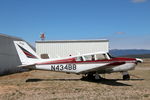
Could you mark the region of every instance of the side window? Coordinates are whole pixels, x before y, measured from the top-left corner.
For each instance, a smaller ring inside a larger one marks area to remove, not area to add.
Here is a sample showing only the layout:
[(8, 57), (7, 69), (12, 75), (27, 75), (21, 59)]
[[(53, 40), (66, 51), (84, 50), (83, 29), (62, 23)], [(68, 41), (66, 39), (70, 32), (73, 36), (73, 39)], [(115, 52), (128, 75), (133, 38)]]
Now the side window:
[(103, 60), (107, 59), (106, 55), (104, 54), (96, 54), (96, 60)]
[(84, 56), (86, 62), (87, 61), (94, 61), (95, 60), (95, 56), (93, 55), (86, 55), (88, 56)]
[(86, 62), (87, 61), (91, 61), (92, 60), (92, 56), (90, 55), (86, 55), (88, 56), (84, 56)]
[(79, 57), (76, 57), (76, 61), (83, 61), (83, 59), (80, 55)]

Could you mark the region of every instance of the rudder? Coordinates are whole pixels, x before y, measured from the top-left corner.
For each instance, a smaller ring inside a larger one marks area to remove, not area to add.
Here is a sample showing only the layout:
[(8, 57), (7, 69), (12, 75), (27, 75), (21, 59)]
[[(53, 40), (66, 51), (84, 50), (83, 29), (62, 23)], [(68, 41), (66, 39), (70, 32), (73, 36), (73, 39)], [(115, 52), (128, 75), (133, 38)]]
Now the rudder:
[(14, 41), (15, 46), (19, 57), (22, 64), (23, 65), (32, 64), (37, 62), (40, 58), (30, 46), (24, 41)]

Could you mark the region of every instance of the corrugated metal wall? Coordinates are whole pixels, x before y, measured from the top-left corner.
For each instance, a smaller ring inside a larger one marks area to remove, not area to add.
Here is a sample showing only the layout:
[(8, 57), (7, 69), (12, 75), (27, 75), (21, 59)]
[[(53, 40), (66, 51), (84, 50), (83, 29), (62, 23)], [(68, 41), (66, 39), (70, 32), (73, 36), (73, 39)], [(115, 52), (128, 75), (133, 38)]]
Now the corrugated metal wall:
[(68, 40), (64, 41), (36, 41), (36, 51), (38, 54), (39, 55), (44, 54), (48, 54), (50, 58), (64, 57), (68, 57), (70, 55), (75, 55), (88, 53), (97, 52), (108, 52), (109, 46), (108, 48), (109, 44), (108, 46), (108, 40), (77, 40), (71, 41)]
[(19, 71), (20, 69), (15, 66), (17, 66), (21, 64), (21, 63), (20, 61), (14, 45), (13, 40), (23, 40), (18, 38), (8, 36), (3, 34), (0, 34), (0, 75), (13, 73)]

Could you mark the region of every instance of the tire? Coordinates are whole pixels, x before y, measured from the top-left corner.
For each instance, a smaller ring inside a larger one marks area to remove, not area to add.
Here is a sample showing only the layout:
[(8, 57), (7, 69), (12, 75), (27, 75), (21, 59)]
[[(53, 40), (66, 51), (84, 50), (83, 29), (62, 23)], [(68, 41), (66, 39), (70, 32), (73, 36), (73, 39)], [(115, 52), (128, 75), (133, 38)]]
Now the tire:
[(123, 80), (130, 80), (130, 75), (128, 73), (127, 75), (123, 75)]

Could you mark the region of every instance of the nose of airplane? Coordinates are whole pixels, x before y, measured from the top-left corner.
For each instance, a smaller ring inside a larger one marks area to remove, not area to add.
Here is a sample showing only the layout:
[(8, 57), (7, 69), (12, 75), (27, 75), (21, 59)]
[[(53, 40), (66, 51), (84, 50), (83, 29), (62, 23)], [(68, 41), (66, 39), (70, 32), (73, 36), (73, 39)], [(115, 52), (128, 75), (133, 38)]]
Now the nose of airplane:
[(142, 63), (144, 61), (142, 59), (136, 58), (137, 63)]

